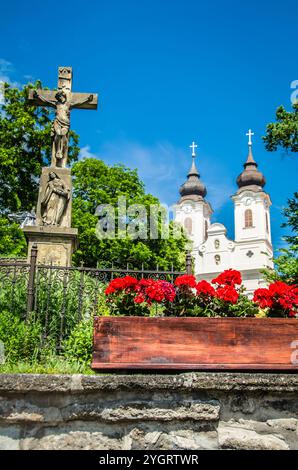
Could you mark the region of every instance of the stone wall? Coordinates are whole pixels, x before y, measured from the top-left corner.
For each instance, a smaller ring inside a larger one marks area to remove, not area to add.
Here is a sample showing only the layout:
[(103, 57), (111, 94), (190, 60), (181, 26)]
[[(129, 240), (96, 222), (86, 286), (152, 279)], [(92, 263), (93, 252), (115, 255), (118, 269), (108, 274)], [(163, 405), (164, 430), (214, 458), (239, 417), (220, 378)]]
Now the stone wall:
[(298, 449), (298, 375), (290, 374), (206, 373), (187, 373), (172, 375), (99, 375), (95, 376), (27, 375), (0, 375), (0, 449), (97, 449), (106, 450), (149, 449), (170, 450), (185, 449)]

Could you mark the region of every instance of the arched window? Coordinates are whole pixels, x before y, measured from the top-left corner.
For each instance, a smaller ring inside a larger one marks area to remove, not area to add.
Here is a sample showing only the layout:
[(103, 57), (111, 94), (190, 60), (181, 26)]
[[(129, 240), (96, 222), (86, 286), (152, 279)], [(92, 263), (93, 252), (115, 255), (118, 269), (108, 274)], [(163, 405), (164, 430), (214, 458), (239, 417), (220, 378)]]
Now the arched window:
[(184, 226), (186, 230), (189, 235), (192, 233), (192, 219), (188, 217), (184, 220)]
[(250, 209), (246, 209), (244, 214), (245, 222), (245, 228), (248, 228), (253, 227), (253, 221), (252, 210)]

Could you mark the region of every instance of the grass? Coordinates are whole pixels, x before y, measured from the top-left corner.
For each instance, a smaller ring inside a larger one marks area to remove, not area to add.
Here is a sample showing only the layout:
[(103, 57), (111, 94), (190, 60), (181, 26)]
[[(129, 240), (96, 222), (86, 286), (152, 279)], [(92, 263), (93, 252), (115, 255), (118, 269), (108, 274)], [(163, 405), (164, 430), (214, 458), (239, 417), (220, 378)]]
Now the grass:
[(0, 373), (13, 374), (21, 373), (26, 374), (81, 374), (94, 375), (95, 373), (90, 367), (89, 365), (82, 363), (78, 361), (70, 361), (58, 356), (52, 356), (46, 358), (45, 362), (19, 362), (15, 364), (10, 363), (0, 364)]

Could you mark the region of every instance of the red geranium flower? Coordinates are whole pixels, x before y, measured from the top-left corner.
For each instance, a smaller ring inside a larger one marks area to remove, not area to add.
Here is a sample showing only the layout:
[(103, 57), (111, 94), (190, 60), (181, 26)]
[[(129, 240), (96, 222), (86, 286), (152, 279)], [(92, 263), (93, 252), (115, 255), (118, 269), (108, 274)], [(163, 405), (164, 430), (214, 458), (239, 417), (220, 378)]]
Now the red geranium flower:
[(169, 282), (162, 280), (157, 280), (152, 282), (152, 284), (148, 286), (145, 290), (146, 295), (148, 296), (151, 301), (161, 302), (164, 300), (173, 301), (175, 296), (175, 291), (173, 287)]
[(137, 303), (144, 303), (145, 301), (146, 300), (144, 295), (140, 292), (139, 292), (134, 299), (134, 302)]
[(298, 287), (295, 285), (287, 285), (285, 282), (277, 281), (271, 284), (270, 284), (268, 288), (261, 288), (256, 290), (254, 294), (253, 300), (262, 308), (269, 308), (277, 311), (281, 309), (285, 311), (288, 316), (292, 317), (296, 315), (298, 311)]
[(185, 275), (178, 276), (175, 280), (174, 284), (178, 287), (179, 286), (187, 286), (192, 288), (196, 287), (196, 281), (195, 276), (191, 275), (183, 274)]
[(232, 303), (232, 304), (236, 304), (238, 300), (239, 294), (235, 288), (236, 287), (229, 285), (227, 285), (222, 287), (218, 287), (216, 291), (216, 297), (220, 299), (221, 300)]
[(105, 291), (105, 295), (109, 295), (116, 292), (116, 291), (120, 291), (124, 289), (124, 282), (123, 278), (116, 278), (112, 280), (111, 280), (108, 286)]
[(205, 280), (200, 280), (196, 285), (196, 286), (197, 295), (209, 296), (214, 297), (216, 292), (215, 291), (214, 287), (208, 282)]
[(273, 300), (271, 294), (270, 294), (268, 289), (264, 288), (259, 288), (254, 292), (253, 301), (259, 305), (262, 308), (272, 307), (273, 304)]
[(138, 284), (139, 280), (131, 276), (125, 276), (123, 279), (123, 281), (126, 289), (127, 288), (136, 288), (134, 287)]
[(108, 286), (105, 291), (105, 294), (108, 295), (112, 294), (118, 291), (122, 291), (125, 290), (126, 292), (130, 292), (131, 290), (135, 290), (136, 287), (139, 281), (135, 278), (130, 276), (126, 276), (122, 278), (116, 278), (110, 281), (109, 285)]
[(212, 281), (213, 284), (217, 284), (220, 286), (226, 286), (224, 285), (231, 286), (235, 286), (236, 284), (240, 285), (242, 283), (242, 279), (241, 274), (238, 270), (229, 269), (224, 271), (220, 274), (214, 279)]
[(135, 289), (138, 293), (135, 299), (135, 303), (147, 302), (150, 306), (153, 300), (154, 301), (159, 303), (163, 301), (168, 301), (172, 302), (174, 300), (176, 293), (174, 288), (172, 284), (164, 280), (141, 279), (138, 283)]

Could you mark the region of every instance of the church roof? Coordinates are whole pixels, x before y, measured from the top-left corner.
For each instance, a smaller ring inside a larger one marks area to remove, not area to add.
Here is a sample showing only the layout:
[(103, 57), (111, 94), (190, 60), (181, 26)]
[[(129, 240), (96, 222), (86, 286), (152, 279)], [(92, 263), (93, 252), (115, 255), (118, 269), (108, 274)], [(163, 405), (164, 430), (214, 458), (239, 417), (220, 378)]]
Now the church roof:
[(198, 171), (196, 166), (195, 161), (194, 143), (193, 142), (192, 163), (191, 167), (187, 175), (187, 179), (183, 185), (182, 184), (179, 191), (181, 196), (180, 201), (186, 199), (199, 200), (205, 197), (207, 193), (206, 187), (200, 178), (200, 175)]
[(252, 152), (252, 147), (251, 136), (252, 134), (250, 130), (247, 135), (250, 135), (248, 147), (249, 147), (248, 156), (246, 161), (244, 164), (244, 169), (237, 179), (237, 184), (239, 188), (238, 193), (246, 189), (249, 189), (256, 192), (262, 191), (264, 186), (265, 186), (266, 182), (264, 175), (258, 170), (258, 166), (254, 159)]

